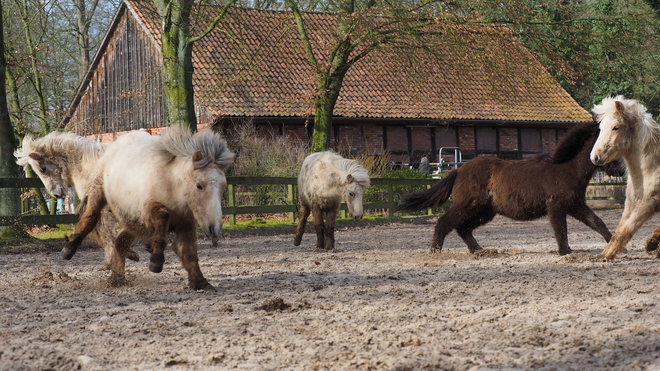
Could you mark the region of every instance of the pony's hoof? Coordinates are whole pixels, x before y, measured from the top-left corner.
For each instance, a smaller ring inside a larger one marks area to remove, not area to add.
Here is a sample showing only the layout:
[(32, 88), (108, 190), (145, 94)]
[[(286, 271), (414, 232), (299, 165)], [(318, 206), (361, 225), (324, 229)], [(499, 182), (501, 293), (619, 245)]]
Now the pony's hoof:
[(299, 246), (301, 244), (302, 238), (295, 237), (294, 240), (294, 246)]
[(161, 273), (163, 268), (163, 264), (162, 262), (160, 263), (150, 262), (149, 265), (149, 270), (154, 273)]
[(134, 261), (138, 262), (140, 259), (140, 258), (137, 252), (131, 249), (131, 250), (128, 251), (127, 258)]
[(149, 264), (149, 270), (154, 273), (158, 273), (162, 272), (164, 261), (164, 256), (161, 252), (160, 254), (156, 253), (158, 254), (152, 254)]
[(558, 252), (560, 256), (562, 256), (567, 255), (572, 253), (572, 250), (570, 249), (566, 249), (568, 250), (559, 250)]
[(652, 237), (648, 239), (645, 246), (645, 251), (649, 253), (650, 253), (657, 250), (659, 245), (659, 243), (658, 239)]
[(72, 258), (76, 251), (76, 249), (68, 247), (64, 247), (60, 252), (61, 259), (62, 258), (66, 260), (70, 260)]
[(129, 283), (125, 276), (114, 273), (113, 272), (109, 278), (108, 277), (108, 282), (109, 286), (114, 287), (120, 287), (127, 286)]
[(193, 290), (198, 291), (217, 292), (216, 288), (209, 283), (207, 282), (200, 282), (202, 283), (192, 284), (191, 283), (190, 288)]

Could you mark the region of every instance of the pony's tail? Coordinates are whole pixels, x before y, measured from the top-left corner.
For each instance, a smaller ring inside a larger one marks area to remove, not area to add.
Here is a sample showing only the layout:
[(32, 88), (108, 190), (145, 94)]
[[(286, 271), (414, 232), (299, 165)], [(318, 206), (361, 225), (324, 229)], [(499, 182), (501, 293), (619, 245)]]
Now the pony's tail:
[(396, 211), (418, 211), (427, 208), (440, 206), (448, 200), (452, 192), (452, 190), (458, 174), (457, 170), (455, 169), (447, 176), (441, 180), (432, 187), (426, 190), (409, 194), (403, 197), (401, 204), (397, 207)]

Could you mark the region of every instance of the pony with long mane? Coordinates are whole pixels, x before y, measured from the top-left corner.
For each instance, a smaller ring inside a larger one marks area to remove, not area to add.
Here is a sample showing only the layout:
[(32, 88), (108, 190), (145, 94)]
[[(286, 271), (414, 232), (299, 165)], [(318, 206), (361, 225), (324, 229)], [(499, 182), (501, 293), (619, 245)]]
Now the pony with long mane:
[(115, 240), (116, 253), (112, 262), (110, 284), (120, 285), (125, 283), (125, 260), (128, 249), (136, 239), (145, 240), (151, 247), (149, 270), (157, 274), (162, 271), (168, 232), (174, 232), (174, 238), (171, 248), (177, 254), (188, 273), (189, 287), (196, 290), (214, 290), (213, 286), (205, 279), (199, 267), (197, 249), (197, 224), (208, 237), (217, 238), (222, 228), (221, 195), (227, 184), (224, 170), (232, 163), (234, 156), (220, 135), (210, 130), (194, 133), (185, 128), (174, 126), (169, 128), (160, 136), (152, 136), (145, 132), (133, 132), (122, 136), (108, 149), (100, 160), (86, 199), (87, 205), (73, 234), (60, 254), (65, 259), (71, 259), (82, 240), (95, 227), (102, 210), (107, 204), (123, 228)]
[[(456, 169), (429, 189), (406, 195), (397, 210), (415, 211), (442, 205), (452, 196), (454, 201), (448, 211), (437, 220), (431, 247), (432, 251), (442, 250), (446, 235), (455, 229), (466, 244), (470, 252), (474, 253), (482, 248), (473, 236), (473, 230), (489, 222), (498, 214), (520, 221), (534, 220), (547, 215), (552, 226), (560, 255), (572, 253), (568, 243), (566, 218), (568, 214), (601, 234), (606, 241), (610, 241), (611, 235), (603, 221), (586, 205), (585, 195), (587, 186), (597, 167), (589, 160), (589, 153), (598, 136), (598, 126), (594, 124), (578, 125), (569, 131), (552, 154), (521, 160), (505, 160), (490, 156), (478, 157)], [(608, 174), (618, 176), (624, 174), (621, 162), (615, 162), (606, 168)]]
[(317, 240), (317, 249), (326, 250), (334, 249), (335, 243), (334, 233), (336, 216), (339, 210), (342, 198), (344, 199), (350, 212), (355, 220), (363, 218), (363, 207), (362, 202), (364, 191), (370, 184), (370, 178), (366, 169), (353, 159), (346, 159), (331, 151), (312, 153), (304, 159), (298, 178), (298, 188), (300, 205), (299, 220), (294, 241), (295, 247), (300, 245), (308, 217), (312, 212)]
[[(92, 142), (87, 138), (72, 133), (58, 132), (52, 132), (47, 135), (36, 139), (29, 135), (22, 140), (22, 146), (14, 152), (18, 165), (25, 167), (29, 165), (42, 181), (48, 193), (55, 198), (62, 198), (69, 187), (73, 187), (81, 201), (86, 197), (90, 182), (89, 174), (93, 172), (99, 159), (105, 151), (108, 145)], [(94, 241), (103, 248), (105, 255), (105, 268), (109, 269), (114, 251), (114, 245), (116, 221), (107, 208), (102, 211), (102, 216), (99, 223), (89, 236)], [(132, 260), (139, 261), (139, 255), (130, 248), (127, 257)]]
[[(606, 164), (620, 157), (624, 157), (628, 170), (628, 176), (624, 211), (611, 239), (600, 256), (611, 260), (621, 251), (640, 227), (660, 209), (660, 127), (642, 104), (632, 99), (626, 99), (622, 96), (604, 98), (600, 104), (593, 107), (592, 111), (600, 125), (600, 134), (591, 153), (591, 160), (598, 165)], [(645, 246), (645, 250), (650, 253), (658, 249), (660, 241), (660, 227), (653, 231)], [(656, 256), (660, 259), (660, 250)]]

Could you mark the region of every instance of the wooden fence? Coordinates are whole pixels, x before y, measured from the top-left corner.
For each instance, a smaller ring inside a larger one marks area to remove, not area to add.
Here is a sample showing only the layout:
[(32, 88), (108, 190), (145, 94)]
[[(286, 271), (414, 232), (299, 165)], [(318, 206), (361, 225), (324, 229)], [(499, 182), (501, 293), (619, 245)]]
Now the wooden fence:
[[(236, 215), (245, 214), (263, 214), (284, 213), (288, 214), (289, 220), (293, 222), (298, 208), (296, 190), (297, 178), (265, 177), (228, 177), (227, 205), (223, 207), (223, 213), (229, 216), (230, 224), (236, 224)], [(266, 205), (244, 206), (237, 205), (236, 186), (258, 186), (260, 185), (279, 185), (286, 186), (286, 204), (276, 205)], [(385, 191), (385, 201), (364, 203), (364, 210), (384, 210), (387, 216), (391, 216), (399, 200), (395, 198), (394, 187), (417, 186), (424, 186), (429, 189), (437, 180), (433, 179), (399, 179), (371, 178), (371, 186), (382, 186)], [(55, 215), (36, 215), (0, 216), (0, 226), (20, 224), (25, 225), (47, 225), (76, 223), (78, 219), (78, 214), (59, 214)], [(0, 178), (0, 188), (43, 188), (43, 184), (39, 178)], [(623, 197), (586, 197), (590, 200), (619, 200)], [(591, 186), (605, 185), (610, 186), (624, 186), (626, 183), (590, 183)], [(341, 209), (342, 217), (346, 215), (347, 206), (342, 204)], [(431, 208), (426, 213), (432, 214)]]
[[(298, 209), (296, 189), (297, 185), (297, 178), (265, 177), (228, 177), (227, 205), (223, 207), (223, 213), (229, 216), (230, 223), (236, 223), (236, 215), (245, 214), (263, 214), (284, 213), (288, 214), (289, 220), (293, 222)], [(267, 185), (281, 185), (286, 186), (286, 204), (278, 205), (267, 205), (243, 206), (237, 205), (236, 188), (242, 185), (252, 186)], [(395, 197), (394, 186), (424, 186), (429, 189), (437, 180), (433, 179), (397, 179), (371, 178), (371, 186), (383, 186), (386, 191), (385, 201), (367, 203), (363, 205), (365, 210), (385, 210), (388, 216), (393, 215), (393, 210), (397, 205), (398, 201)], [(27, 225), (47, 225), (77, 223), (78, 214), (58, 214), (56, 215), (36, 215), (0, 216), (0, 226), (20, 224)], [(39, 178), (0, 178), (0, 188), (43, 188), (43, 184)], [(341, 211), (344, 216), (348, 207), (342, 203)], [(429, 215), (432, 210), (428, 210)]]

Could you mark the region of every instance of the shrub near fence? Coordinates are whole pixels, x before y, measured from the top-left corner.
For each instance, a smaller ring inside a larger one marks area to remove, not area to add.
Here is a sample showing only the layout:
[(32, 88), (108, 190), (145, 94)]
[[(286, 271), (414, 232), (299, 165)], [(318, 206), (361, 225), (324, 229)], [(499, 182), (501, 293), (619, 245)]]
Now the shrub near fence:
[[(292, 223), (298, 209), (296, 189), (297, 178), (291, 177), (227, 177), (228, 187), (225, 197), (223, 209), (224, 214), (229, 216), (230, 223), (235, 223), (237, 214), (262, 214), (287, 213)], [(382, 213), (390, 217), (403, 195), (432, 186), (438, 180), (425, 177), (421, 179), (371, 178), (371, 186), (365, 194), (364, 203), (365, 210)], [(78, 219), (78, 214), (59, 214), (57, 215), (36, 215), (0, 216), (0, 225), (12, 225), (16, 224), (33, 225), (47, 225), (76, 223)], [(41, 181), (37, 178), (0, 178), (0, 188), (30, 188), (34, 187), (43, 188)], [(604, 200), (620, 199), (624, 197), (617, 196), (613, 197), (587, 197), (587, 199)], [(435, 210), (426, 210), (427, 214), (442, 212), (440, 208)], [(608, 186), (622, 186), (626, 183), (607, 183)], [(342, 204), (343, 213), (347, 210), (346, 204)], [(265, 205), (257, 203), (265, 201), (269, 203)], [(394, 174), (395, 177), (402, 174)]]

